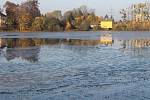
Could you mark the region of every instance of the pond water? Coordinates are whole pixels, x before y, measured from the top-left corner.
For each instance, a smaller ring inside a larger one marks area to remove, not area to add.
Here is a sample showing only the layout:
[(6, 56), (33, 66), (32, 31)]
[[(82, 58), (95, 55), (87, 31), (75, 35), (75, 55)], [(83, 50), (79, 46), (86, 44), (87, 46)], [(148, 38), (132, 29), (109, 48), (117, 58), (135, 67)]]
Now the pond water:
[(0, 76), (0, 100), (149, 100), (150, 98), (150, 36), (150, 32), (72, 32), (68, 33), (0, 33)]

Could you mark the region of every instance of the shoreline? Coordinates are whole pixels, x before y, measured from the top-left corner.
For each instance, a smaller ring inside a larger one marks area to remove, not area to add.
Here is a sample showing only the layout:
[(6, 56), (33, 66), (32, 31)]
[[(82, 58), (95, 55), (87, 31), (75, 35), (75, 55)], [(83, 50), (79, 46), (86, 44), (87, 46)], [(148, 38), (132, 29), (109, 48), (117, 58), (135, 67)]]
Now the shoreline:
[(99, 31), (52, 31), (54, 32), (50, 31), (0, 31), (0, 33), (5, 33), (3, 32), (7, 33), (5, 32), (12, 33), (16, 33), (14, 32), (21, 33), (71, 33), (82, 32), (80, 33), (93, 32), (91, 33), (96, 32), (150, 32), (150, 30), (148, 31), (117, 31), (113, 30), (109, 31), (105, 30), (107, 31), (101, 30)]

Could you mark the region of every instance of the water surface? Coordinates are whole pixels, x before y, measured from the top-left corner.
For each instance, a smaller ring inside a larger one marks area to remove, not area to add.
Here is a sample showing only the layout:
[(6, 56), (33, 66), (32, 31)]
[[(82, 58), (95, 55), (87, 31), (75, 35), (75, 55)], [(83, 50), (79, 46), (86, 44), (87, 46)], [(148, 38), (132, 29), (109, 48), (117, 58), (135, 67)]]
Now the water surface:
[(0, 100), (149, 100), (150, 98), (149, 93), (150, 95), (150, 33), (148, 32), (72, 32), (74, 33), (68, 33), (0, 33), (0, 47), (1, 45), (0, 54)]

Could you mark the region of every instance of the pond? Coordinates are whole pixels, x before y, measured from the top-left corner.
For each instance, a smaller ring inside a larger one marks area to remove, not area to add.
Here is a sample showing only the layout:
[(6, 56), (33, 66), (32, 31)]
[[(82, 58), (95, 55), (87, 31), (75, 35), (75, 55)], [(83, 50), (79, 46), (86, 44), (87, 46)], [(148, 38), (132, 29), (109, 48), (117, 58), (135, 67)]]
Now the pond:
[(150, 98), (149, 93), (150, 95), (150, 32), (80, 32), (44, 33), (8, 33), (0, 33), (0, 76), (0, 100), (149, 100)]

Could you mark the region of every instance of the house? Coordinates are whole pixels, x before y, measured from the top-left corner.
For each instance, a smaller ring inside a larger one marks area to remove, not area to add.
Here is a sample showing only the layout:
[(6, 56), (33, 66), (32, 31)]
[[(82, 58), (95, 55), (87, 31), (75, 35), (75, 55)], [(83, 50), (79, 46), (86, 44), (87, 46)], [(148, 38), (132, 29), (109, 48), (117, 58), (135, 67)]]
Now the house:
[(113, 22), (114, 20), (112, 16), (109, 18), (107, 14), (103, 20), (101, 20), (100, 25), (101, 28), (104, 29), (112, 29), (113, 27)]
[(135, 17), (135, 21), (137, 22), (141, 22), (145, 21), (145, 15), (143, 14), (136, 14)]
[(102, 20), (100, 23), (100, 27), (103, 29), (112, 29), (113, 27), (113, 21), (111, 20)]
[(5, 24), (6, 20), (6, 15), (4, 15), (4, 14), (0, 12), (0, 29), (6, 27), (6, 22)]

